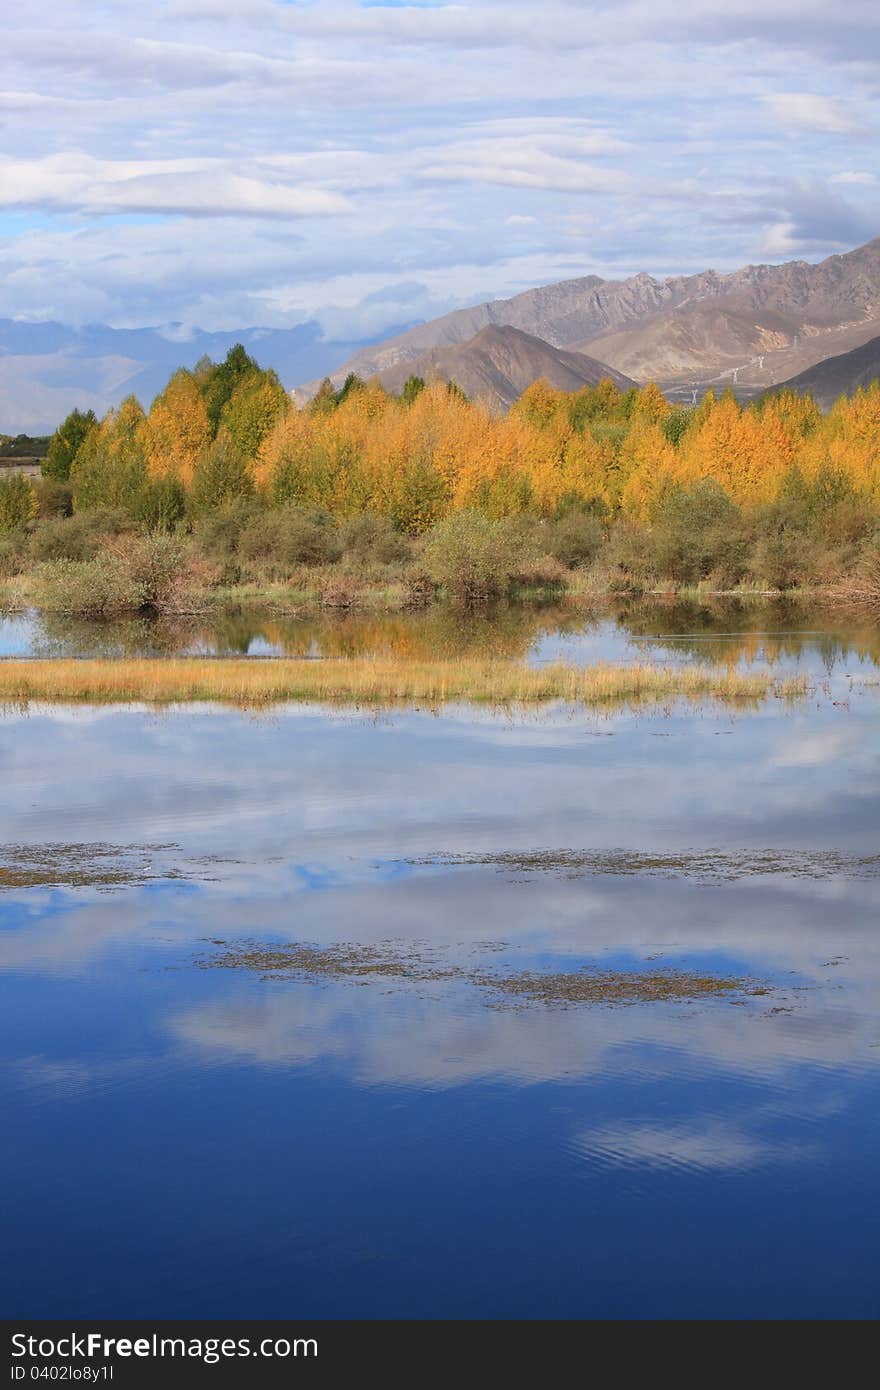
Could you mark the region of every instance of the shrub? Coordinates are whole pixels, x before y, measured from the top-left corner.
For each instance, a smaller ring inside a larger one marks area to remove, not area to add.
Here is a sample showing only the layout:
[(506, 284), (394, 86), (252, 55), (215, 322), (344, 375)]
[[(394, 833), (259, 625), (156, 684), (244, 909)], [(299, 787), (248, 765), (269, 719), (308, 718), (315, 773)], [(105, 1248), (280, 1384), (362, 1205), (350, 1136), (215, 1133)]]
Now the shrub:
[(591, 564), (596, 558), (601, 548), (604, 538), (602, 525), (595, 516), (582, 512), (569, 511), (547, 528), (546, 553), (552, 556), (568, 569)]
[(43, 477), (34, 485), (37, 499), (37, 515), (39, 519), (71, 516), (73, 509), (73, 496), (72, 489), (68, 483), (56, 481), (53, 477)]
[(357, 590), (355, 584), (347, 576), (337, 573), (332, 573), (320, 584), (319, 589), (320, 600), (323, 607), (345, 610), (349, 609), (355, 605), (357, 597)]
[(360, 567), (375, 565), (385, 566), (405, 563), (412, 557), (413, 547), (409, 539), (395, 529), (389, 518), (374, 513), (366, 513), (350, 519), (343, 525), (340, 536), (342, 551), (347, 560)]
[(27, 558), (27, 543), (25, 534), (22, 530), (0, 535), (0, 578), (9, 578), (21, 573), (25, 566)]
[(30, 549), (33, 559), (38, 562), (65, 560), (81, 561), (93, 558), (111, 537), (118, 535), (126, 528), (127, 522), (123, 513), (110, 509), (98, 509), (94, 511), (79, 512), (69, 517), (60, 517), (38, 522), (31, 537)]
[(195, 529), (195, 537), (202, 552), (207, 556), (220, 560), (229, 560), (237, 555), (239, 540), (244, 529), (254, 518), (264, 515), (263, 510), (254, 499), (238, 499), (217, 510), (200, 517)]
[(91, 559), (62, 558), (43, 564), (37, 572), (42, 606), (53, 610), (98, 615), (150, 607), (165, 609), (183, 606), (191, 579), (186, 543), (179, 538), (159, 533), (144, 536), (130, 535), (111, 540)]
[(146, 535), (129, 537), (118, 543), (113, 552), (124, 564), (133, 583), (141, 594), (141, 605), (157, 608), (176, 607), (185, 594), (189, 577), (188, 553), (186, 543), (180, 537), (158, 532)]
[(756, 579), (771, 588), (785, 590), (795, 587), (813, 575), (816, 559), (816, 548), (810, 537), (805, 533), (799, 508), (780, 502), (762, 509), (755, 520), (756, 539), (749, 561), (749, 570)]
[(96, 616), (141, 608), (145, 601), (144, 589), (133, 576), (125, 558), (105, 549), (92, 559), (84, 561), (61, 559), (44, 565), (38, 573), (40, 605), (48, 609)]
[(860, 499), (849, 498), (843, 499), (828, 507), (821, 519), (821, 524), (814, 528), (817, 535), (827, 544), (845, 546), (858, 545), (873, 535), (877, 527), (878, 519), (876, 507)]
[(293, 506), (287, 506), (254, 516), (244, 528), (239, 538), (238, 551), (241, 562), (278, 577), (285, 577), (298, 565), (323, 565), (338, 559), (340, 552), (339, 538), (332, 520), (326, 513), (316, 510), (310, 511)]
[(618, 521), (611, 530), (605, 556), (609, 569), (609, 587), (615, 591), (624, 592), (642, 589), (654, 578), (653, 555), (650, 533), (646, 527), (634, 521)]
[(422, 555), (422, 565), (427, 575), (453, 598), (466, 601), (481, 600), (504, 591), (525, 560), (523, 536), (503, 520), (493, 520), (478, 511), (464, 510), (455, 513), (438, 523), (428, 535)]
[(865, 546), (856, 569), (855, 585), (860, 593), (876, 600), (880, 600), (880, 530), (871, 537)]
[(728, 582), (734, 582), (741, 577), (746, 565), (748, 542), (739, 510), (721, 486), (712, 479), (704, 479), (685, 487), (675, 487), (659, 499), (652, 516), (651, 558), (657, 574), (685, 583), (699, 582), (714, 572)]
[(171, 532), (178, 526), (185, 516), (186, 508), (186, 494), (182, 483), (171, 475), (151, 480), (146, 483), (137, 502), (135, 513), (137, 520), (149, 530)]

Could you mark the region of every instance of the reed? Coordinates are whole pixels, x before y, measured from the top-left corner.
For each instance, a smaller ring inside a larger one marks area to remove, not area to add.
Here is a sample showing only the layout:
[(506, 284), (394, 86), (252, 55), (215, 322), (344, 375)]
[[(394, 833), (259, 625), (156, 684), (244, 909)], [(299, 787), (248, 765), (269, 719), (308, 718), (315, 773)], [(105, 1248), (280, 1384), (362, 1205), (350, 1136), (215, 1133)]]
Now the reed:
[(781, 681), (768, 674), (695, 667), (672, 668), (648, 665), (595, 665), (584, 668), (555, 664), (534, 670), (499, 658), (407, 661), (385, 656), (328, 660), (182, 658), (142, 660), (7, 660), (0, 663), (0, 701), (16, 704), (31, 702), (140, 703), (222, 702), (250, 708), (299, 701), (385, 706), (403, 703), (434, 706), (454, 701), (503, 706), (557, 701), (603, 708), (669, 703), (679, 699), (753, 705), (771, 696), (793, 700), (807, 692), (803, 678)]

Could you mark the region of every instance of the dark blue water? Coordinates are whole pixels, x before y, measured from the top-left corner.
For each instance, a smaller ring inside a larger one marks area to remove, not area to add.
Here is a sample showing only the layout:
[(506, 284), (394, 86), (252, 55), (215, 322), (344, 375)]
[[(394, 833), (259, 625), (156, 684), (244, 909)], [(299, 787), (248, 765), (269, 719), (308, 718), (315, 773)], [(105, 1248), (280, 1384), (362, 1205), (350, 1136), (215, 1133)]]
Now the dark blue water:
[[(776, 702), (737, 716), (707, 708), (655, 716), (550, 710), (518, 720), (460, 711), (375, 718), (300, 708), (261, 718), (210, 709), (7, 712), (0, 722), (0, 816), (7, 868), (30, 862), (34, 877), (0, 886), (0, 1177), (4, 1207), (0, 1302), (9, 1316), (849, 1317), (877, 1315), (880, 1236), (880, 697), (805, 643), (797, 659), (824, 684), (797, 710)], [(478, 982), (488, 974), (574, 970), (587, 963), (629, 971), (689, 968), (758, 980), (769, 993), (609, 1005), (508, 997)], [(293, 942), (368, 946), (405, 962), (398, 973), (298, 976), (234, 964), (238, 947)], [(580, 866), (550, 857), (516, 864), (516, 856), (564, 849), (591, 856)]]

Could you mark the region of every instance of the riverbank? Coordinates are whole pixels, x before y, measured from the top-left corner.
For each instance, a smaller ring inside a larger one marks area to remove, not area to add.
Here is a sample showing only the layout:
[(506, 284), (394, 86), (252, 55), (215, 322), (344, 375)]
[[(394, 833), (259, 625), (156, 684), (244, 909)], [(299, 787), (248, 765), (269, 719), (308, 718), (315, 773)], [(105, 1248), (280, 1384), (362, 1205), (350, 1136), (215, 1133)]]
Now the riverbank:
[[(394, 579), (381, 582), (353, 581), (350, 575), (325, 571), (298, 576), (294, 582), (246, 583), (188, 588), (160, 607), (144, 605), (145, 611), (170, 617), (198, 617), (246, 609), (287, 616), (304, 616), (321, 612), (400, 613), (448, 604), (444, 592)], [(644, 600), (765, 602), (769, 600), (830, 605), (876, 602), (876, 596), (855, 585), (830, 584), (800, 585), (782, 591), (751, 583), (722, 588), (711, 581), (684, 584), (662, 579), (649, 584), (610, 582), (607, 576), (578, 571), (561, 582), (513, 586), (504, 601), (522, 607), (565, 606), (575, 610), (601, 603)], [(42, 577), (31, 574), (0, 580), (0, 611), (19, 613), (34, 610), (78, 616), (133, 617), (139, 610), (130, 606), (97, 608), (47, 593)], [(458, 605), (464, 610), (481, 611), (483, 603)]]

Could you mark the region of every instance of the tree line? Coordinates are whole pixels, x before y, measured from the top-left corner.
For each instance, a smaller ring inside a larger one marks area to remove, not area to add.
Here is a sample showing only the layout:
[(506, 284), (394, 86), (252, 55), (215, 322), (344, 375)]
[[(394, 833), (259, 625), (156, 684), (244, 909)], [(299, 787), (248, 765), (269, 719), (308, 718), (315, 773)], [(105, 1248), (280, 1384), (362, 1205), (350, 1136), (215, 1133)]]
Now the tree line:
[(263, 370), (238, 344), (219, 365), (204, 360), (193, 370), (178, 370), (146, 413), (133, 395), (99, 421), (91, 412), (73, 411), (52, 437), (42, 467), (45, 476), (69, 487), (74, 510), (114, 506), (151, 526), (166, 527), (247, 496), (323, 509), (338, 521), (367, 512), (387, 516), (398, 530), (419, 535), (451, 512), (475, 508), (495, 517), (524, 513), (552, 517), (571, 508), (647, 521), (673, 490), (711, 480), (740, 509), (757, 507), (799, 491), (815, 491), (818, 502), (857, 500), (876, 507), (880, 498), (880, 387), (876, 383), (840, 400), (825, 417), (810, 397), (782, 391), (743, 407), (731, 393), (706, 395), (695, 408), (672, 407), (654, 384), (621, 393), (609, 380), (568, 394), (537, 380), (504, 416), (452, 387), (411, 377), (399, 398), (352, 375), (337, 391), (327, 381), (310, 404), (298, 408), (272, 371)]

